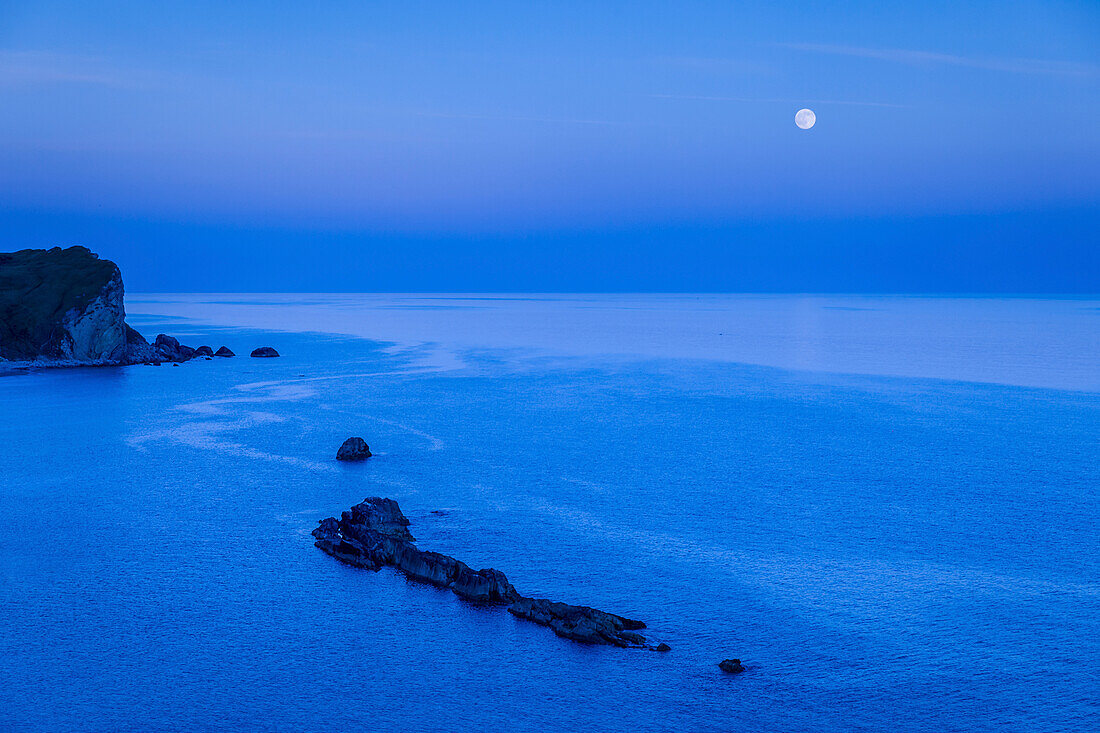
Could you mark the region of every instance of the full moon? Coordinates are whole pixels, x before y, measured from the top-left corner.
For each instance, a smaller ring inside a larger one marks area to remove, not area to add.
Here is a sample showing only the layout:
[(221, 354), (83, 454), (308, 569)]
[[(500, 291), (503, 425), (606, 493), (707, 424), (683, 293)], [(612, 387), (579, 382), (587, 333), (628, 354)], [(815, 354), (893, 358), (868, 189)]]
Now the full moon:
[(804, 108), (798, 111), (795, 116), (795, 122), (798, 127), (804, 130), (812, 128), (816, 121), (816, 115), (812, 110)]

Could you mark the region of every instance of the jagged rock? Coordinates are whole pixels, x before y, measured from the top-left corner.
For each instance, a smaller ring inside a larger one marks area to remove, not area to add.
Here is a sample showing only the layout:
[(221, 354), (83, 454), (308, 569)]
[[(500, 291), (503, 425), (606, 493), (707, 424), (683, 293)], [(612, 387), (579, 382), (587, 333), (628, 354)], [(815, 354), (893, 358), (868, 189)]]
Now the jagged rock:
[(361, 526), (371, 531), (415, 543), (415, 539), (408, 529), (410, 522), (401, 511), (396, 501), (388, 498), (371, 497), (366, 499), (361, 503), (352, 507), (351, 511), (342, 513), (342, 519), (341, 528), (346, 525), (352, 525)]
[(215, 356), (228, 358), (230, 357), (234, 357), (235, 353), (226, 346), (221, 346), (214, 354)]
[(259, 347), (251, 352), (250, 357), (280, 357), (279, 353), (272, 347)]
[(195, 356), (213, 356), (214, 353), (211, 347), (203, 345), (195, 349)]
[(177, 363), (188, 361), (196, 355), (196, 350), (188, 346), (180, 344), (176, 338), (163, 334), (158, 334), (154, 342), (153, 347), (158, 356), (162, 360)]
[(154, 346), (158, 348), (164, 348), (173, 351), (178, 351), (180, 345), (179, 341), (175, 338), (162, 333), (157, 335), (154, 342)]
[(720, 669), (728, 673), (739, 673), (745, 671), (739, 659), (726, 659), (719, 663)]
[(161, 361), (155, 348), (147, 342), (145, 338), (139, 333), (128, 325), (126, 325), (127, 345), (127, 359), (128, 363), (139, 363), (159, 365)]
[(341, 445), (336, 456), (337, 460), (346, 461), (360, 461), (372, 456), (367, 444), (361, 437), (350, 437)]
[(496, 569), (483, 569), (476, 572), (461, 562), (459, 570), (454, 580), (452, 588), (453, 592), (463, 598), (472, 601), (486, 603), (511, 603), (519, 600), (520, 596), (504, 574)]
[[(396, 567), (412, 579), (451, 589), (460, 598), (477, 603), (509, 605), (509, 611), (516, 616), (548, 627), (561, 637), (584, 643), (643, 648), (647, 648), (645, 637), (635, 632), (647, 626), (642, 622), (587, 607), (523, 597), (500, 571), (492, 568), (475, 571), (464, 563), (450, 556), (417, 548), (408, 529), (409, 522), (393, 499), (371, 497), (341, 514), (341, 519), (325, 518), (313, 532), (316, 546), (336, 558), (351, 565), (376, 570), (384, 566)], [(668, 646), (663, 644), (653, 649), (667, 652)]]

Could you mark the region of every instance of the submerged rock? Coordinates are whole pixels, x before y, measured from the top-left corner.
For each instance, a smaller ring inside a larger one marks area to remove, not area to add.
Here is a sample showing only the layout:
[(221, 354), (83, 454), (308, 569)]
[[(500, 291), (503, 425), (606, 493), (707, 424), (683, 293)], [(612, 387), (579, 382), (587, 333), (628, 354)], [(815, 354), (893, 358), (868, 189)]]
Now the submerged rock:
[(251, 352), (250, 357), (263, 357), (267, 358), (272, 357), (280, 357), (279, 353), (272, 347), (259, 347)]
[(360, 461), (372, 456), (367, 444), (361, 437), (350, 437), (341, 445), (336, 456), (337, 460), (346, 461)]
[(234, 357), (235, 353), (226, 346), (221, 346), (214, 354), (214, 356), (230, 358), (228, 357)]
[(359, 567), (375, 570), (387, 565), (399, 569), (411, 579), (450, 589), (461, 598), (476, 603), (507, 605), (513, 615), (550, 628), (560, 637), (583, 643), (654, 649), (667, 652), (668, 646), (648, 647), (643, 636), (635, 632), (647, 626), (642, 622), (592, 608), (521, 596), (501, 571), (490, 568), (475, 571), (464, 563), (450, 556), (417, 548), (408, 529), (409, 522), (393, 499), (372, 497), (342, 513), (340, 520), (332, 517), (321, 520), (313, 533), (316, 546), (341, 561)]
[(741, 660), (737, 659), (726, 659), (719, 663), (720, 669), (728, 673), (739, 673), (744, 671), (744, 668), (741, 663)]

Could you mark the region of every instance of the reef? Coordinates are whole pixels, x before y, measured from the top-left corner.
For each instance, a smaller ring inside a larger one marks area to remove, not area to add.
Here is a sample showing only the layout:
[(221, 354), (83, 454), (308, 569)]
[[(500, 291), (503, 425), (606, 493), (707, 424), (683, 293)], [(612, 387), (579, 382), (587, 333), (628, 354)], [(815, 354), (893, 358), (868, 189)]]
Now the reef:
[(394, 567), (414, 580), (449, 589), (465, 601), (505, 606), (515, 616), (550, 628), (560, 637), (583, 643), (639, 648), (667, 650), (667, 644), (652, 648), (638, 631), (647, 627), (643, 622), (588, 607), (522, 596), (508, 580), (504, 573), (493, 568), (474, 570), (460, 560), (444, 554), (419, 549), (409, 529), (410, 523), (393, 499), (371, 497), (341, 514), (339, 519), (332, 517), (323, 519), (312, 533), (316, 540), (315, 545), (338, 560), (357, 567), (377, 570), (385, 566)]

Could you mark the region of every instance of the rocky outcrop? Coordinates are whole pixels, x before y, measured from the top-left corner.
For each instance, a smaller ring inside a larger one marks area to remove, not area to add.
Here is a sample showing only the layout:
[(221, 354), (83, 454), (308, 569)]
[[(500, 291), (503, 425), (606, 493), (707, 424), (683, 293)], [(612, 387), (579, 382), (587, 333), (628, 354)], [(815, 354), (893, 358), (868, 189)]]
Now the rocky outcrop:
[(449, 589), (463, 599), (476, 603), (506, 605), (514, 616), (551, 628), (558, 636), (583, 643), (668, 650), (667, 644), (649, 648), (644, 637), (636, 632), (647, 627), (642, 622), (592, 608), (521, 596), (501, 571), (490, 568), (475, 571), (460, 560), (437, 552), (420, 550), (408, 528), (410, 523), (392, 499), (372, 497), (342, 513), (341, 518), (325, 518), (313, 532), (316, 546), (341, 561), (359, 567), (375, 570), (387, 565), (399, 569), (412, 579)]
[(172, 348), (162, 348), (160, 341), (152, 345), (125, 322), (124, 291), (120, 270), (114, 263), (100, 258), (86, 248), (76, 246), (65, 249), (27, 250), (0, 254), (0, 360), (32, 363), (45, 366), (112, 365), (186, 361), (195, 352), (170, 338)]
[(741, 663), (741, 660), (737, 659), (725, 659), (718, 665), (721, 670), (728, 673), (739, 673), (744, 671), (744, 668)]
[(344, 441), (338, 450), (336, 458), (341, 461), (360, 461), (364, 460), (372, 455), (366, 442), (361, 437), (351, 437)]
[(200, 356), (205, 357), (212, 357), (214, 353), (211, 347), (203, 345), (196, 348), (195, 351), (195, 356), (198, 357)]
[(148, 343), (144, 337), (134, 329), (127, 325), (127, 351), (128, 363), (142, 363), (146, 364), (153, 363), (158, 365), (161, 361), (154, 347)]
[(235, 353), (226, 346), (221, 346), (214, 354), (214, 356), (227, 358), (234, 357)]
[(178, 340), (165, 334), (159, 334), (154, 341), (153, 347), (161, 361), (180, 363), (187, 361), (193, 358), (197, 355), (197, 350), (188, 346), (180, 344)]
[(279, 357), (279, 353), (272, 347), (259, 347), (251, 352), (250, 357), (262, 357), (264, 358)]

